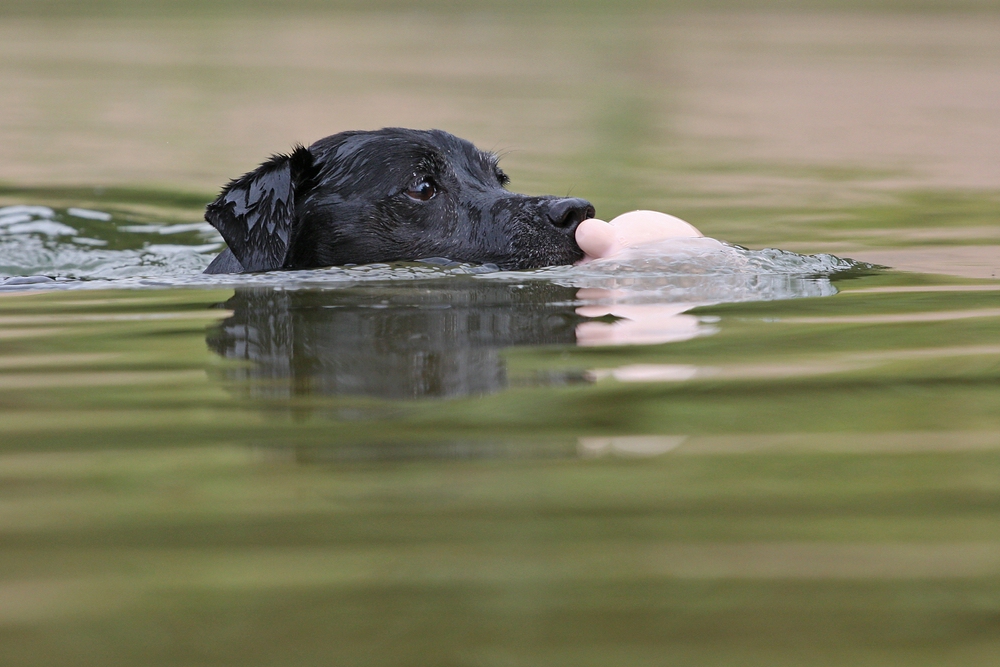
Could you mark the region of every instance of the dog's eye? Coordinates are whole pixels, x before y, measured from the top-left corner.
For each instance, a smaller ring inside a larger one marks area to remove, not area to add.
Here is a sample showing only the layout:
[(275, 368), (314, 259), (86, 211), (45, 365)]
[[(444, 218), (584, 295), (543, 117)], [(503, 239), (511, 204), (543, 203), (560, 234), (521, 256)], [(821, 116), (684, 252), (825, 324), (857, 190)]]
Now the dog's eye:
[(406, 190), (405, 194), (412, 199), (419, 201), (427, 201), (431, 199), (436, 195), (438, 191), (434, 184), (429, 180), (425, 179)]

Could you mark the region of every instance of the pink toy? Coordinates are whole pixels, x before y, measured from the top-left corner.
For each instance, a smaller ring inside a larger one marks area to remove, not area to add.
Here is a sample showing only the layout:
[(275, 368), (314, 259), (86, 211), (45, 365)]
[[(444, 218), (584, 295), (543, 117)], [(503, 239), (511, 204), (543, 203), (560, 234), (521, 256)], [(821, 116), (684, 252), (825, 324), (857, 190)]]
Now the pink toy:
[(625, 249), (639, 245), (677, 238), (696, 238), (704, 236), (695, 227), (676, 217), (663, 213), (645, 210), (636, 210), (618, 216), (608, 222), (594, 218), (585, 220), (578, 225), (575, 236), (577, 243), (586, 254), (581, 263), (613, 256)]

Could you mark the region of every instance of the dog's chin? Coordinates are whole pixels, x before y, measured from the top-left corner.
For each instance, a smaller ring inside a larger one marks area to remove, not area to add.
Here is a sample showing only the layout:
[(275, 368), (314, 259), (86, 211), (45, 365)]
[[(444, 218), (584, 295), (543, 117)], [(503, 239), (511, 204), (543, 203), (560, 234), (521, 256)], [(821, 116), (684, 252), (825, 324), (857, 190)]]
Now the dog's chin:
[(584, 258), (584, 252), (574, 243), (564, 247), (540, 251), (536, 249), (497, 263), (503, 270), (524, 270), (566, 265), (572, 265)]

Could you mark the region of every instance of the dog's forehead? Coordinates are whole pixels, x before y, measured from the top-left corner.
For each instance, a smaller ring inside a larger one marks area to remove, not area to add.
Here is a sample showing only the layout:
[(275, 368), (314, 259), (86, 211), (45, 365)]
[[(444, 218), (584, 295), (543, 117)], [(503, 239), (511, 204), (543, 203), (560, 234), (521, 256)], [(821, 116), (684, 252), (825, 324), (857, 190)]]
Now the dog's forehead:
[(326, 177), (338, 182), (377, 180), (406, 177), (417, 171), (454, 171), (457, 176), (468, 175), (479, 177), (495, 175), (498, 159), (492, 154), (479, 150), (470, 142), (440, 130), (426, 131), (388, 128), (384, 130), (342, 133), (316, 142), (310, 149), (320, 160)]
[(433, 130), (428, 133), (434, 140), (438, 148), (457, 166), (466, 166), (478, 170), (484, 170), (489, 173), (493, 173), (497, 166), (497, 159), (494, 154), (480, 150), (471, 142), (440, 130)]

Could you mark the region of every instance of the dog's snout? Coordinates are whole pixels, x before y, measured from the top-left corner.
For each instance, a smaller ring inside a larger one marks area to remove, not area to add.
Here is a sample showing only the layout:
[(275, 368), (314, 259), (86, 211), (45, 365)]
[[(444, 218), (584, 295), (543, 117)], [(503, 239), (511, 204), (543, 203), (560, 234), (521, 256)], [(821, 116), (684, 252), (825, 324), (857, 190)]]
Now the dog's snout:
[(555, 227), (566, 230), (571, 231), (583, 220), (594, 217), (595, 213), (594, 207), (586, 200), (577, 198), (553, 199), (549, 204), (547, 212), (549, 220)]

